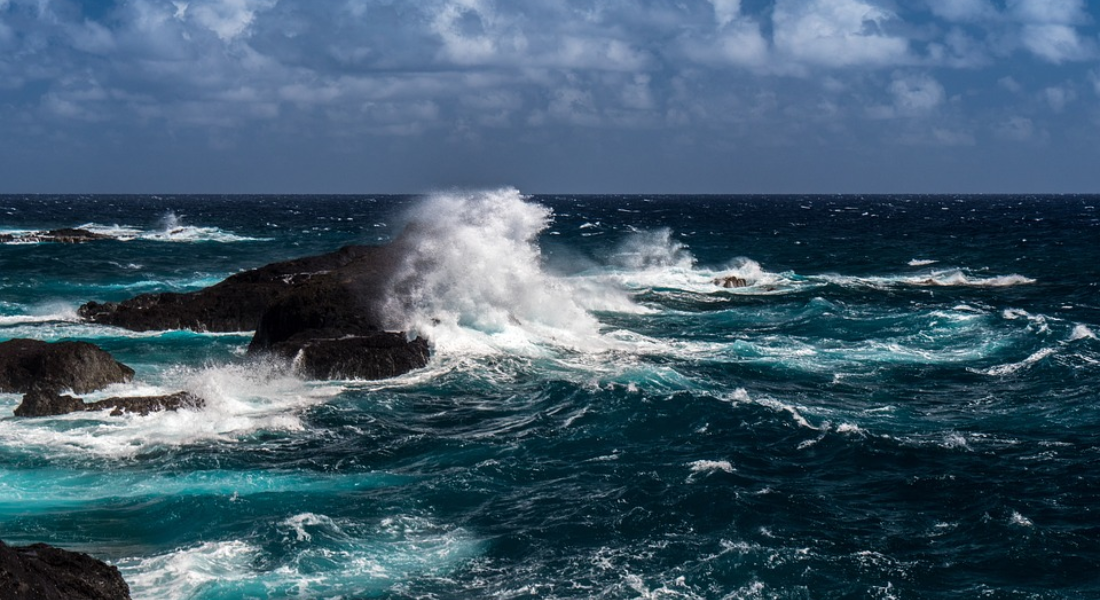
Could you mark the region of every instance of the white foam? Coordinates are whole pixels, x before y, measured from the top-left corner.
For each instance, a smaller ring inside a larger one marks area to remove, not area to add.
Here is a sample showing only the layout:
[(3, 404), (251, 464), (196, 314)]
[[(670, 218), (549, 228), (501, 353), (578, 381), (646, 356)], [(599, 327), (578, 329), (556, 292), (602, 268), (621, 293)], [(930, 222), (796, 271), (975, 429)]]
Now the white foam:
[(121, 241), (143, 240), (148, 241), (187, 243), (196, 242), (213, 242), (228, 243), (254, 241), (261, 241), (267, 238), (256, 238), (234, 234), (215, 227), (204, 227), (184, 224), (182, 218), (170, 210), (160, 220), (156, 229), (146, 230), (124, 225), (105, 225), (94, 223), (86, 223), (78, 227), (93, 233), (105, 235)]
[(702, 460), (698, 460), (687, 464), (694, 474), (720, 471), (727, 473), (733, 473), (734, 469), (732, 465), (729, 461)]
[(928, 259), (918, 259), (914, 258), (907, 263), (909, 267), (910, 266), (916, 267), (925, 266), (938, 263), (938, 260)]
[(977, 372), (993, 376), (1002, 376), (1012, 374), (1022, 369), (1027, 368), (1054, 354), (1057, 350), (1053, 348), (1042, 348), (1021, 361), (997, 366)]
[(553, 276), (542, 269), (537, 237), (548, 225), (552, 214), (546, 207), (527, 201), (518, 191), (510, 188), (489, 191), (442, 193), (427, 197), (411, 212), (411, 222), (401, 240), (409, 246), (404, 263), (395, 277), (386, 310), (391, 328), (425, 333), (436, 345), (437, 352), (482, 355), (500, 351), (539, 356), (549, 348), (599, 350), (608, 346), (599, 334), (599, 323), (578, 299), (583, 291), (564, 278)]
[(1097, 339), (1097, 335), (1087, 326), (1083, 324), (1076, 324), (1069, 338), (1069, 341), (1077, 341), (1087, 339)]
[(206, 441), (235, 442), (257, 431), (298, 431), (303, 429), (300, 411), (336, 395), (342, 389), (338, 384), (309, 385), (287, 373), (282, 365), (273, 363), (223, 366), (198, 369), (175, 369), (161, 374), (162, 380), (154, 383), (144, 382), (113, 386), (100, 392), (83, 396), (88, 402), (111, 396), (139, 396), (167, 394), (185, 390), (205, 398), (205, 408), (158, 412), (143, 416), (131, 413), (113, 417), (106, 412), (84, 412), (54, 417), (31, 419), (10, 419), (0, 421), (0, 444), (6, 447), (27, 449), (43, 455), (70, 454), (80, 456), (91, 454), (111, 458), (130, 457), (156, 447), (186, 445)]
[(284, 545), (290, 556), (274, 562), (260, 546), (241, 540), (211, 542), (155, 556), (120, 561), (118, 566), (129, 583), (134, 599), (180, 600), (213, 594), (219, 597), (281, 597), (343, 598), (374, 594), (412, 578), (427, 575), (444, 576), (481, 552), (482, 544), (461, 529), (439, 526), (424, 518), (401, 515), (370, 524), (304, 512), (279, 522), (275, 527), (291, 535)]

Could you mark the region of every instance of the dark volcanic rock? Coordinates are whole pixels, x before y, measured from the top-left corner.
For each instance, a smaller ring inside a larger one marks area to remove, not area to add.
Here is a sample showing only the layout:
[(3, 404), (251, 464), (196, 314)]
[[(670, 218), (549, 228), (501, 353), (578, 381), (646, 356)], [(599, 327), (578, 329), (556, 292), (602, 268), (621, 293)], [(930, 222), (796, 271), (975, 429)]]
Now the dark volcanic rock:
[(15, 416), (24, 417), (36, 417), (62, 415), (85, 410), (86, 406), (82, 399), (67, 395), (62, 395), (55, 391), (40, 388), (36, 388), (25, 394), (20, 405), (15, 408), (14, 412)]
[(746, 287), (749, 285), (746, 279), (733, 275), (714, 278), (713, 283), (718, 286), (725, 288), (741, 288)]
[(77, 393), (84, 393), (100, 389), (110, 384), (130, 381), (135, 373), (132, 369), (116, 361), (106, 352), (94, 345), (86, 342), (61, 342), (51, 343), (28, 339), (13, 339), (0, 344), (0, 392), (28, 392), (36, 388), (55, 391), (70, 389)]
[(409, 340), (403, 333), (379, 332), (374, 334), (336, 338), (312, 338), (300, 341), (294, 339), (275, 345), (271, 350), (285, 357), (294, 359), (295, 366), (303, 376), (315, 379), (380, 379), (394, 377), (425, 366), (430, 358), (429, 344), (424, 338)]
[(175, 411), (184, 408), (201, 408), (205, 406), (205, 399), (186, 392), (179, 392), (174, 394), (162, 396), (130, 397), (114, 397), (99, 401), (85, 404), (85, 410), (99, 410), (112, 409), (111, 414), (117, 416), (126, 412), (147, 415), (152, 412), (169, 411)]
[(64, 550), (43, 544), (20, 547), (9, 546), (0, 540), (0, 598), (7, 600), (127, 600), (131, 597), (129, 588), (117, 568), (84, 554)]
[(232, 276), (214, 286), (189, 294), (166, 293), (141, 295), (120, 303), (87, 303), (78, 310), (81, 317), (90, 321), (135, 330), (188, 329), (208, 331), (256, 331), (248, 349), (252, 353), (268, 353), (295, 360), (304, 375), (314, 378), (360, 378), (375, 379), (395, 376), (426, 365), (429, 354), (426, 340), (408, 340), (404, 334), (383, 331), (379, 307), (385, 302), (391, 275), (400, 263), (401, 243), (386, 246), (349, 246), (328, 254), (275, 263)]
[(403, 333), (383, 331), (379, 324), (383, 321), (379, 312), (393, 260), (388, 254), (393, 248), (384, 248), (374, 255), (361, 257), (331, 272), (290, 287), (272, 301), (262, 316), (249, 349), (253, 353), (267, 351), (292, 360), (303, 376), (319, 379), (378, 379), (396, 376), (426, 365), (430, 355), (428, 343), (423, 338), (411, 340)]
[(358, 258), (379, 253), (379, 247), (361, 246), (349, 246), (332, 253), (275, 263), (234, 275), (211, 287), (191, 293), (161, 293), (140, 295), (120, 303), (104, 303), (90, 302), (78, 308), (78, 314), (87, 321), (139, 331), (178, 329), (225, 332), (255, 330), (263, 311), (276, 296), (287, 288), (345, 265)]
[(41, 389), (34, 389), (24, 395), (21, 403), (14, 411), (15, 416), (24, 417), (34, 417), (53, 416), (86, 411), (111, 410), (111, 415), (116, 416), (129, 412), (143, 415), (166, 410), (174, 411), (183, 408), (202, 408), (205, 404), (205, 400), (186, 391), (164, 396), (130, 397), (114, 397), (86, 404), (82, 399), (60, 394), (54, 391)]
[(112, 239), (111, 236), (95, 233), (87, 230), (76, 228), (62, 228), (55, 230), (17, 234), (0, 234), (0, 243), (19, 242), (29, 243), (44, 242), (69, 243), (80, 243), (99, 240)]

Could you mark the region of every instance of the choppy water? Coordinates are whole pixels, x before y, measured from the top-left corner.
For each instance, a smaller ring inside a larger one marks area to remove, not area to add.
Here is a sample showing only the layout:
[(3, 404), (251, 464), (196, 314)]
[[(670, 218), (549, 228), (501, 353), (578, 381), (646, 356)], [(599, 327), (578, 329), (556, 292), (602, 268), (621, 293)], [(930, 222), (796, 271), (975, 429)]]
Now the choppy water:
[[(530, 197), (508, 189), (427, 197), (0, 197), (0, 232), (81, 226), (121, 238), (84, 244), (0, 245), (0, 338), (79, 339), (97, 343), (137, 370), (135, 381), (85, 398), (192, 390), (208, 399), (204, 410), (118, 417), (92, 413), (41, 419), (13, 418), (19, 395), (0, 395), (0, 538), (10, 543), (47, 542), (92, 553), (119, 566), (140, 599), (335, 598), (900, 598), (1085, 599), (1100, 594), (1100, 197), (641, 197)], [(244, 355), (249, 333), (133, 332), (80, 323), (74, 309), (87, 300), (120, 300), (142, 292), (196, 290), (245, 268), (356, 243), (384, 243), (413, 218), (423, 226), (403, 289), (413, 292), (387, 307), (392, 323), (431, 336), (436, 350), (429, 368), (386, 382), (302, 382), (280, 365), (250, 362)], [(730, 274), (746, 279), (747, 288), (719, 289), (712, 280)]]

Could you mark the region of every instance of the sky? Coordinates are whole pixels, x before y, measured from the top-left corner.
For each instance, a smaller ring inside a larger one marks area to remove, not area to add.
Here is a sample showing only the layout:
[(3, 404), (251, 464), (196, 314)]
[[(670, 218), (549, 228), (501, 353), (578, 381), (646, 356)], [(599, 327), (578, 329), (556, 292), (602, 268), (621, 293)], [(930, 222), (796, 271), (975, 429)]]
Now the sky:
[(414, 193), (453, 188), (513, 186), (527, 193), (1100, 193), (1100, 2), (1060, 0), (0, 0), (0, 193)]

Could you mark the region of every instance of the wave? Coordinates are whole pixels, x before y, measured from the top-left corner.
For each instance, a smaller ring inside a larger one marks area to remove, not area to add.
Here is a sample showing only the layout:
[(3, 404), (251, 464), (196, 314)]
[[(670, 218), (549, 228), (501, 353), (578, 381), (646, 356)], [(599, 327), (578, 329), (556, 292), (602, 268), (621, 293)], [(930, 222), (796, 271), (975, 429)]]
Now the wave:
[[(403, 245), (403, 260), (394, 277), (385, 310), (391, 328), (417, 332), (431, 338), (438, 352), (467, 355), (492, 354), (503, 350), (524, 355), (540, 355), (551, 349), (574, 349), (597, 350), (608, 347), (600, 335), (600, 323), (587, 308), (608, 302), (614, 291), (579, 285), (544, 271), (537, 236), (548, 227), (552, 214), (548, 208), (529, 201), (513, 188), (486, 191), (442, 193), (427, 197), (409, 213), (407, 228), (398, 242)], [(620, 304), (628, 303), (624, 296), (617, 299)]]
[(180, 600), (197, 597), (358, 597), (365, 593), (378, 593), (418, 577), (443, 577), (483, 552), (484, 544), (460, 528), (438, 525), (421, 516), (397, 515), (366, 523), (314, 513), (300, 513), (272, 524), (259, 524), (268, 540), (290, 550), (287, 556), (273, 557), (262, 545), (238, 539), (211, 541), (155, 556), (123, 559), (117, 565), (130, 586), (134, 599)]
[[(134, 414), (115, 416), (97, 412), (76, 413), (55, 417), (0, 420), (0, 447), (37, 456), (64, 456), (81, 459), (91, 456), (121, 459), (137, 456), (157, 448), (207, 443), (237, 443), (258, 432), (304, 431), (301, 412), (340, 393), (343, 388), (338, 383), (308, 384), (290, 375), (282, 363), (251, 363), (200, 368), (173, 367), (156, 375), (160, 381), (113, 385), (102, 391), (82, 396), (89, 402), (109, 397), (161, 395), (183, 390), (201, 397), (207, 402), (204, 408), (152, 413), (145, 416)], [(10, 401), (13, 409), (19, 398), (13, 397)]]
[(157, 228), (148, 230), (122, 225), (104, 225), (93, 223), (86, 223), (78, 228), (106, 236), (122, 241), (130, 241), (137, 240), (180, 243), (209, 242), (227, 243), (261, 241), (269, 239), (244, 236), (225, 231), (216, 227), (205, 227), (185, 224), (182, 217), (174, 212), (169, 211), (160, 218)]
[(984, 277), (975, 275), (963, 269), (945, 269), (913, 275), (895, 275), (868, 277), (837, 275), (824, 275), (813, 277), (839, 286), (881, 289), (887, 289), (901, 286), (914, 287), (953, 287), (998, 288), (1034, 284), (1038, 280), (1017, 274)]

